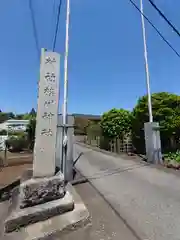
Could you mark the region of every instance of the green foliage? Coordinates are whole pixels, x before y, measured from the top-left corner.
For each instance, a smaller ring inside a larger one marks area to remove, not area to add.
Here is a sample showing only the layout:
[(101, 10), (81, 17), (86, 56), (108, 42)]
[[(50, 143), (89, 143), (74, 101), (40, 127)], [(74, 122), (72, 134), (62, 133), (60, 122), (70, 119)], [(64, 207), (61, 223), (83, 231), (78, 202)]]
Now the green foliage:
[(7, 135), (7, 131), (5, 130), (1, 130), (0, 133), (1, 136), (6, 135)]
[(101, 136), (102, 132), (102, 128), (101, 127), (100, 122), (93, 121), (89, 120), (88, 125), (86, 128), (86, 131), (87, 135), (96, 136)]
[(22, 119), (24, 120), (28, 120), (36, 118), (36, 112), (34, 108), (33, 107), (29, 113), (27, 113), (23, 114)]
[(88, 119), (86, 118), (79, 117), (75, 117), (75, 135), (86, 135), (86, 128), (88, 125)]
[(180, 150), (175, 151), (177, 152), (169, 152), (166, 156), (167, 160), (171, 162), (172, 161), (176, 161), (174, 162), (180, 163)]
[(0, 123), (2, 123), (10, 119), (26, 120), (28, 120), (32, 118), (35, 118), (36, 117), (36, 113), (34, 108), (33, 107), (29, 113), (21, 114), (17, 114), (15, 115), (14, 113), (10, 112), (1, 112), (0, 110)]
[[(180, 138), (179, 137), (180, 129), (180, 96), (179, 96), (165, 92), (156, 93), (152, 94), (152, 105), (153, 115), (154, 121), (160, 122), (161, 131), (162, 149), (165, 151), (170, 148), (170, 140), (172, 137), (176, 139)], [(139, 99), (137, 104), (132, 113), (132, 127), (133, 143), (136, 148), (138, 152), (145, 152), (144, 133), (144, 123), (149, 121), (148, 107), (147, 96), (143, 96), (143, 97)]]
[(23, 114), (22, 119), (25, 120), (29, 120), (33, 117), (28, 113), (24, 113), (26, 114)]
[(17, 114), (15, 117), (15, 119), (19, 120), (23, 120), (24, 114)]
[(0, 112), (0, 123), (4, 123), (2, 122), (9, 120), (7, 119), (12, 119), (16, 116), (11, 112)]
[(101, 116), (95, 115), (78, 114), (73, 114), (74, 118), (74, 134), (77, 135), (86, 135), (87, 133), (87, 129), (89, 122), (89, 121), (93, 121), (95, 123), (96, 121), (96, 123), (100, 122), (101, 118)]
[(27, 133), (23, 131), (8, 131), (8, 136), (22, 137), (27, 137)]
[(34, 148), (35, 136), (36, 123), (36, 119), (35, 118), (31, 118), (33, 119), (30, 119), (29, 126), (28, 124), (27, 129), (26, 131), (28, 135), (29, 148), (32, 149)]
[(35, 118), (36, 116), (36, 112), (34, 108), (32, 108), (29, 114), (32, 118)]
[(26, 148), (27, 148), (28, 144), (27, 138), (25, 134), (22, 134), (18, 136), (13, 135), (15, 136), (12, 136), (8, 137), (7, 141), (6, 139), (6, 147), (7, 147), (9, 151), (15, 152), (19, 152)]
[(113, 138), (117, 137), (121, 138), (130, 132), (131, 128), (131, 114), (129, 111), (122, 109), (113, 109), (103, 114), (100, 125), (101, 125), (102, 130), (105, 137)]

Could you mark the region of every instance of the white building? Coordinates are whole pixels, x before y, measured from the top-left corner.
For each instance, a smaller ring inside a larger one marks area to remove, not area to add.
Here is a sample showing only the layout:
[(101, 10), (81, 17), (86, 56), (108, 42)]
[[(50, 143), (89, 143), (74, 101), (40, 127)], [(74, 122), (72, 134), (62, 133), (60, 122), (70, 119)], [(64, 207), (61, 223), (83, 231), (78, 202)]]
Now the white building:
[(14, 119), (10, 119), (0, 124), (0, 131), (5, 130), (7, 131), (7, 135), (0, 135), (0, 151), (5, 149), (5, 141), (7, 140), (8, 136), (8, 132), (15, 131), (15, 132), (20, 131), (18, 132), (26, 131), (27, 127), (29, 123), (29, 120), (20, 120)]
[(4, 130), (9, 131), (26, 131), (27, 127), (29, 123), (29, 120), (20, 120), (14, 119), (10, 119), (0, 124), (0, 131)]

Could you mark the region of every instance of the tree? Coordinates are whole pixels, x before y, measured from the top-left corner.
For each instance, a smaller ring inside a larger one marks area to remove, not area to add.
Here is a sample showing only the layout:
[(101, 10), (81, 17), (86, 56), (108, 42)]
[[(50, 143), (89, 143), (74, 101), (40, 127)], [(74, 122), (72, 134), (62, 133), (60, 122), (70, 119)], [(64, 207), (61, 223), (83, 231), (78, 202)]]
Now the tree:
[(36, 112), (34, 108), (32, 108), (29, 114), (31, 117), (36, 117)]
[(0, 123), (2, 123), (10, 119), (16, 118), (15, 117), (15, 115), (11, 112), (0, 112)]
[(102, 130), (101, 126), (99, 122), (89, 120), (88, 122), (88, 126), (86, 127), (86, 131), (87, 135), (94, 136), (101, 136), (102, 134)]
[[(162, 148), (165, 152), (169, 148), (173, 139), (179, 139), (180, 127), (180, 96), (173, 94), (165, 92), (156, 93), (152, 94), (152, 107), (153, 117), (154, 121), (160, 122), (161, 132), (161, 136)], [(147, 96), (143, 96), (143, 97), (139, 99), (137, 104), (133, 110), (132, 115), (132, 127), (133, 143), (136, 148), (138, 152), (145, 152), (144, 129), (144, 123), (149, 121), (148, 106)]]
[(111, 138), (113, 138), (117, 137), (122, 138), (131, 131), (131, 114), (129, 111), (122, 109), (115, 109), (115, 108), (111, 110), (110, 111), (103, 114), (100, 125), (101, 125), (102, 131), (104, 136)]
[(10, 112), (6, 113), (8, 117), (8, 119), (14, 119), (15, 118), (15, 114), (13, 112)]
[(31, 120), (29, 119), (33, 118), (29, 113), (25, 113), (24, 115), (23, 113), (23, 120)]
[(30, 121), (26, 131), (27, 131), (29, 144), (29, 148), (32, 150), (34, 148), (35, 138), (36, 121), (36, 120), (37, 119), (33, 118), (31, 119), (30, 120)]
[(9, 151), (18, 152), (22, 151), (22, 150), (27, 148), (28, 147), (28, 143), (27, 139), (26, 134), (22, 132), (23, 133), (18, 133), (18, 135), (13, 135), (9, 136), (5, 143), (7, 148)]
[(24, 114), (18, 114), (14, 117), (18, 120), (22, 120), (24, 116)]
[(75, 135), (86, 135), (86, 128), (88, 125), (88, 120), (87, 118), (79, 117), (75, 117), (75, 125), (74, 123), (75, 127)]
[(0, 135), (7, 135), (7, 130), (3, 129), (4, 130), (0, 130)]

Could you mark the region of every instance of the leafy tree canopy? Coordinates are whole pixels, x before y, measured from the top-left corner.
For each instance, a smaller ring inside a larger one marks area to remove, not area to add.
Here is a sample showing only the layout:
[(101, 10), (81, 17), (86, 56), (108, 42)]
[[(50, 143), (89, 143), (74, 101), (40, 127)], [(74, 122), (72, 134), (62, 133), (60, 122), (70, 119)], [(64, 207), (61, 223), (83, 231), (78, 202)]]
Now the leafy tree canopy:
[(37, 116), (36, 115), (36, 112), (34, 108), (32, 108), (29, 114), (30, 115), (33, 117)]
[(0, 112), (0, 123), (1, 123), (9, 119), (12, 119), (16, 116), (11, 112)]
[(30, 119), (30, 121), (27, 127), (27, 130), (26, 131), (28, 135), (28, 139), (30, 146), (31, 149), (33, 149), (35, 140), (35, 134), (36, 124), (36, 120), (37, 119), (34, 118)]
[(88, 124), (86, 128), (86, 131), (88, 135), (99, 136), (101, 136), (102, 132), (102, 131), (101, 127), (100, 122), (89, 120)]
[(110, 111), (103, 114), (101, 122), (102, 132), (103, 130), (103, 135), (111, 138), (118, 137), (122, 137), (126, 134), (130, 132), (131, 126), (131, 114), (129, 111), (122, 109), (115, 109), (115, 108), (111, 110)]
[[(178, 136), (180, 132), (180, 96), (166, 92), (158, 92), (160, 93), (156, 93), (152, 94), (152, 104), (153, 120), (159, 122), (161, 127), (161, 137), (162, 143), (164, 142), (173, 135)], [(148, 103), (147, 96), (143, 96), (143, 97), (139, 99), (137, 104), (133, 110), (132, 115), (132, 126), (134, 138), (134, 144), (136, 144), (138, 149), (140, 145), (144, 148), (144, 123), (149, 121), (148, 107)]]

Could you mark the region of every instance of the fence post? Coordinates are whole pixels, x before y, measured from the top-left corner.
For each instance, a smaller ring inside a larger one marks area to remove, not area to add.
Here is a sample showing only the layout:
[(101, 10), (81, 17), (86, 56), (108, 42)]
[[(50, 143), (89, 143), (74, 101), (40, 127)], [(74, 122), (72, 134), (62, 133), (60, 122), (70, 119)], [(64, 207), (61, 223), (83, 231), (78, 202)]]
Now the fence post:
[(114, 141), (114, 152), (117, 153), (117, 138), (115, 138)]
[(112, 153), (112, 140), (110, 140), (110, 150)]
[(117, 152), (119, 155), (120, 151), (120, 145), (119, 138), (117, 138)]

